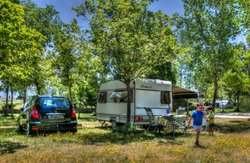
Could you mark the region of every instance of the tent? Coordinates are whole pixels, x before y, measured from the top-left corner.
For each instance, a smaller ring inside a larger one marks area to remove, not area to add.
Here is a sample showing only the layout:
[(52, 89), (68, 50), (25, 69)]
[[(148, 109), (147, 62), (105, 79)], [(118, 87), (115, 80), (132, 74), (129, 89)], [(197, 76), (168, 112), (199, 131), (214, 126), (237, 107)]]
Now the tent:
[(197, 92), (192, 91), (187, 89), (182, 88), (178, 86), (173, 85), (173, 99), (185, 99), (198, 98), (198, 96)]
[(178, 114), (182, 114), (182, 112), (186, 110), (188, 115), (189, 115), (189, 107), (188, 105), (189, 101), (187, 100), (192, 99), (197, 99), (198, 97), (198, 96), (197, 92), (192, 91), (184, 88), (182, 88), (178, 86), (173, 85), (172, 88), (173, 95), (173, 99), (174, 101), (178, 101), (180, 98), (180, 100), (182, 99), (186, 101), (186, 106), (182, 106), (182, 107), (180, 106), (176, 108), (177, 115)]

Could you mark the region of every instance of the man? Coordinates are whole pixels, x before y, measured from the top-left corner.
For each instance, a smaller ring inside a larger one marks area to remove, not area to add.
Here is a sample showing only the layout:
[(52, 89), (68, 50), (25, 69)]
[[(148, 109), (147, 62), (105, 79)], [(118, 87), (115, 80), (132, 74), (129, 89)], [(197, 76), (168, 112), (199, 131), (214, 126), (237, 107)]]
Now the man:
[(195, 142), (195, 146), (197, 147), (201, 147), (200, 143), (199, 142), (200, 133), (202, 130), (202, 123), (203, 117), (207, 114), (205, 114), (203, 106), (201, 104), (197, 104), (196, 109), (192, 114), (190, 118), (189, 119), (188, 124), (187, 122), (187, 127), (190, 127), (190, 123), (193, 118), (193, 127), (196, 132)]

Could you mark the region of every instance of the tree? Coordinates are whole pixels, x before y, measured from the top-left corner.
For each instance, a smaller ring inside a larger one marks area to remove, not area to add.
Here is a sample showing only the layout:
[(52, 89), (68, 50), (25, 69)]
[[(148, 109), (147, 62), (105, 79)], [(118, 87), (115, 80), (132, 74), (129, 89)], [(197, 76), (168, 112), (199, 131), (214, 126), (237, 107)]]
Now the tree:
[[(59, 12), (54, 9), (54, 6), (50, 5), (46, 5), (46, 7), (45, 8), (41, 8), (37, 7), (37, 5), (28, 0), (22, 1), (25, 11), (25, 18), (26, 26), (30, 28), (32, 28), (39, 32), (43, 35), (45, 39), (43, 40), (45, 41), (40, 44), (45, 48), (47, 48), (52, 46), (53, 39), (58, 28), (61, 28), (62, 24), (63, 24), (59, 17)], [(47, 70), (46, 64), (42, 63), (48, 58), (45, 54), (40, 54), (40, 57), (37, 57), (36, 60), (33, 60), (33, 69), (32, 73), (29, 78), (28, 77), (26, 83), (29, 83), (29, 87), (31, 84), (35, 85), (37, 94), (44, 94), (46, 90), (45, 89), (45, 83), (49, 76), (50, 75)], [(26, 89), (25, 86), (24, 89)]]
[[(0, 76), (0, 80), (6, 84), (6, 88), (13, 86), (9, 84), (17, 83), (18, 79), (25, 79), (31, 73), (32, 67), (31, 69), (32, 60), (39, 56), (44, 49), (40, 44), (44, 41), (44, 37), (40, 33), (33, 29), (27, 27), (25, 23), (24, 14), (24, 10), (22, 6), (12, 3), (8, 0), (4, 0), (0, 2), (0, 36), (1, 34), (0, 41), (0, 67), (1, 71)], [(9, 104), (8, 103), (7, 98), (5, 103)], [(7, 115), (7, 111), (3, 114)]]
[(218, 83), (221, 78), (230, 67), (232, 65), (231, 60), (233, 56), (234, 45), (233, 41), (240, 31), (238, 15), (238, 11), (235, 7), (236, 3), (232, 0), (223, 0), (219, 1), (215, 0), (206, 0), (202, 1), (194, 0), (183, 0), (184, 5), (185, 13), (182, 19), (184, 23), (183, 29), (185, 29), (185, 38), (188, 42), (191, 49), (188, 55), (192, 60), (190, 65), (195, 71), (195, 75), (199, 81), (199, 76), (205, 76), (207, 82), (212, 83), (214, 88), (213, 99), (213, 108), (215, 105), (215, 101), (217, 97), (218, 87)]
[(107, 70), (111, 73), (114, 78), (122, 81), (126, 84), (128, 93), (127, 115), (127, 123), (130, 123), (130, 114), (131, 110), (130, 107), (131, 99), (130, 82), (136, 78), (145, 76), (152, 67), (157, 63), (165, 62), (166, 60), (170, 60), (174, 57), (176, 48), (176, 40), (171, 28), (171, 20), (167, 15), (160, 12), (152, 12), (148, 10), (148, 6), (154, 1), (150, 0), (143, 1), (141, 0), (115, 0), (117, 1), (109, 0), (105, 1), (97, 0), (86, 0), (85, 3), (74, 9), (79, 15), (88, 16), (90, 17), (89, 23), (91, 29), (90, 34), (91, 36), (90, 41), (93, 52)]
[(64, 25), (62, 28), (58, 30), (55, 36), (54, 49), (55, 51), (52, 56), (53, 60), (53, 65), (52, 65), (55, 69), (56, 73), (61, 80), (62, 84), (68, 87), (69, 95), (69, 96), (72, 102), (73, 97), (72, 96), (72, 88), (75, 81), (74, 73), (76, 72), (76, 64), (77, 58), (80, 54), (80, 53), (77, 48), (77, 41), (78, 37), (77, 32), (80, 32), (79, 28), (77, 25), (77, 21), (73, 20), (72, 24)]
[(228, 93), (235, 96), (237, 100), (236, 99), (237, 105), (237, 111), (239, 111), (239, 101), (240, 95), (250, 93), (250, 89), (249, 85), (250, 85), (248, 73), (246, 72), (248, 60), (247, 62), (247, 56), (245, 48), (246, 48), (244, 44), (239, 44), (237, 48), (234, 51), (234, 57), (231, 58), (234, 60), (232, 67), (234, 67), (233, 68), (227, 71), (224, 76), (223, 75), (222, 81)]
[(166, 63), (160, 63), (153, 66), (151, 70), (146, 76), (147, 78), (156, 79), (167, 80), (172, 82), (172, 84), (176, 84), (178, 79), (177, 67), (177, 63), (176, 62), (172, 63), (168, 61), (164, 62)]
[(82, 52), (77, 61), (77, 78), (74, 90), (75, 90), (76, 100), (77, 105), (78, 103), (78, 107), (95, 106), (97, 101), (97, 97), (100, 85), (100, 84), (104, 82), (102, 76), (106, 76), (107, 75), (99, 65), (95, 63), (99, 61), (92, 55), (93, 54), (88, 52), (87, 48), (88, 44), (85, 40), (81, 40), (80, 44), (81, 50), (79, 49)]

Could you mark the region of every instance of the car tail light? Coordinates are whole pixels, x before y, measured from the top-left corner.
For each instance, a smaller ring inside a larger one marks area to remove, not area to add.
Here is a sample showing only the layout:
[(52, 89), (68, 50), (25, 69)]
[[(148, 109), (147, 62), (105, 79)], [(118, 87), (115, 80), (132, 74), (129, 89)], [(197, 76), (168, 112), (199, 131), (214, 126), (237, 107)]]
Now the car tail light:
[(40, 117), (40, 116), (36, 107), (33, 107), (31, 110), (31, 116), (35, 119), (39, 119)]
[(34, 131), (38, 131), (39, 129), (40, 128), (32, 127), (33, 132)]
[(76, 112), (74, 108), (72, 106), (71, 118), (76, 118)]

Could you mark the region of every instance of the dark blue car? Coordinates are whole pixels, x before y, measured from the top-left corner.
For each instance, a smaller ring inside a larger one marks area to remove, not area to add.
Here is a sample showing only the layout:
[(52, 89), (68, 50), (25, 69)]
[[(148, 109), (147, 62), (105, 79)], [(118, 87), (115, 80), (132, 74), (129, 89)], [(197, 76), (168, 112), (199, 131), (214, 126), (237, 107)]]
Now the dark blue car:
[(77, 125), (76, 112), (69, 99), (63, 96), (32, 96), (25, 104), (18, 118), (18, 122), (17, 127), (18, 132), (26, 132), (26, 135), (30, 135), (35, 133), (47, 131), (70, 131), (74, 133), (77, 132)]

